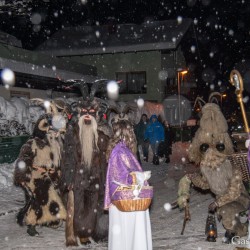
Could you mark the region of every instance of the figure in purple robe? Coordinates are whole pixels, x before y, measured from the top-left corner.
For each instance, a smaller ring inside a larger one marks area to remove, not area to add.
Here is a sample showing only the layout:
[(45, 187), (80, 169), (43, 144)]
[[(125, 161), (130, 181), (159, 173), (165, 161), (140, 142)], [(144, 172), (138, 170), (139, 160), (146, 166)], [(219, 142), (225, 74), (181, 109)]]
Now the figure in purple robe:
[(143, 172), (141, 167), (135, 155), (136, 153), (136, 140), (132, 125), (128, 120), (119, 120), (114, 124), (112, 124), (113, 130), (113, 137), (110, 139), (107, 151), (108, 167), (106, 180), (105, 195), (104, 208), (109, 211), (109, 231), (108, 250), (152, 250), (152, 240), (149, 210), (144, 211), (124, 212), (117, 209), (115, 205), (113, 205), (111, 200), (113, 197), (119, 185), (130, 185), (134, 182), (131, 173), (135, 174), (136, 178), (136, 183), (140, 185), (148, 185), (147, 180), (150, 176), (149, 171)]

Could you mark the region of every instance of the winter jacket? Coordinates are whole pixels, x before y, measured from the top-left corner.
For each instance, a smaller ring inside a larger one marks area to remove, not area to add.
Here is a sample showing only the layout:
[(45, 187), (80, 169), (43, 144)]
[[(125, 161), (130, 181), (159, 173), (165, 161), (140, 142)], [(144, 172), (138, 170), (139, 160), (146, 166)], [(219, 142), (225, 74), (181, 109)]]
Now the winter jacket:
[(148, 122), (143, 122), (145, 121), (141, 120), (140, 121), (135, 127), (135, 133), (138, 145), (139, 145), (143, 144), (144, 138), (144, 134), (148, 125)]
[[(144, 134), (144, 139), (146, 140), (148, 139), (151, 145), (152, 144), (156, 144), (154, 143), (164, 141), (164, 129), (162, 125), (158, 120), (156, 115), (152, 115), (150, 118), (150, 122), (146, 129), (145, 133)], [(156, 121), (154, 122), (151, 120), (154, 118), (156, 118)]]

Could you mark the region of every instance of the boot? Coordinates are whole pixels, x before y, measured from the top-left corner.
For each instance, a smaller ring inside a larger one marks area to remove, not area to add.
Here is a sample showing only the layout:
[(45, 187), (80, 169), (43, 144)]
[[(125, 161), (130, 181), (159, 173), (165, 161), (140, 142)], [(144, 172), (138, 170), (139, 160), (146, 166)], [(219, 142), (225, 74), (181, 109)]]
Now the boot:
[(38, 236), (39, 234), (36, 230), (35, 225), (28, 225), (27, 228), (27, 233), (31, 236)]
[(166, 156), (166, 158), (165, 163), (169, 163), (170, 161), (170, 160), (169, 156)]
[(153, 158), (153, 164), (155, 165), (159, 165), (159, 157), (156, 155), (154, 155)]
[(231, 244), (232, 243), (232, 239), (235, 235), (236, 234), (230, 231), (228, 229), (225, 233), (225, 240), (224, 238), (223, 243), (227, 244)]
[(91, 242), (88, 237), (86, 238), (79, 238), (81, 245), (86, 245), (84, 246), (89, 245), (91, 244)]

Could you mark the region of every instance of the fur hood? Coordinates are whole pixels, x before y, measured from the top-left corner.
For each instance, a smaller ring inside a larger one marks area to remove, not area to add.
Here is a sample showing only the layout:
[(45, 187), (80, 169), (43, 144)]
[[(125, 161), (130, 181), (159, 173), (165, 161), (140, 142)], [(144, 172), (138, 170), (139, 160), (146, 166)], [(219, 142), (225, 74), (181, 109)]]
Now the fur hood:
[(225, 118), (218, 105), (213, 103), (207, 103), (202, 109), (202, 116), (200, 121), (200, 125), (201, 129), (208, 133), (210, 133), (214, 134), (214, 135), (223, 133), (227, 133), (228, 129), (228, 126)]

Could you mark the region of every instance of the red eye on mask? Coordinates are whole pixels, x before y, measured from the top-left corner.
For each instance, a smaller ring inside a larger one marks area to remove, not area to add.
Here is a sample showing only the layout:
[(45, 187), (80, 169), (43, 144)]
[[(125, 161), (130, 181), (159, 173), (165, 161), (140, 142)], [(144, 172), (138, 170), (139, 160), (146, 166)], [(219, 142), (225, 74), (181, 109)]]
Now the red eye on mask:
[(88, 113), (93, 116), (97, 115), (96, 114), (96, 111), (94, 109), (90, 109)]
[(88, 114), (88, 110), (86, 109), (81, 109), (81, 114), (84, 115)]

